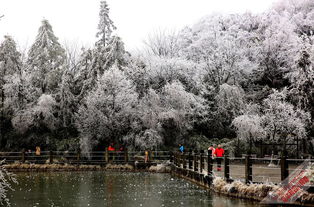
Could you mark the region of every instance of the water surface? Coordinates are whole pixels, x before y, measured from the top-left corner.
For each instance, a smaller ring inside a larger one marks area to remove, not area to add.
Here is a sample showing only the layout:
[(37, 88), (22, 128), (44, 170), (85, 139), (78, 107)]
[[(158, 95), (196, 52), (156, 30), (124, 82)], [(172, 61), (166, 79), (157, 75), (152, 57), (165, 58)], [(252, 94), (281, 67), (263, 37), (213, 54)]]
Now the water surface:
[(91, 206), (96, 207), (100, 206), (121, 207), (168, 207), (172, 206), (201, 207), (208, 207), (212, 206), (219, 207), (242, 207), (256, 206), (256, 204), (241, 200), (229, 198), (212, 194), (205, 190), (187, 181), (178, 178), (172, 177), (168, 174), (107, 172), (54, 172), (50, 173), (18, 173), (17, 177), (19, 184), (13, 186), (15, 191), (9, 192), (9, 196), (12, 206), (25, 207), (53, 207), (57, 206), (74, 207), (86, 207)]

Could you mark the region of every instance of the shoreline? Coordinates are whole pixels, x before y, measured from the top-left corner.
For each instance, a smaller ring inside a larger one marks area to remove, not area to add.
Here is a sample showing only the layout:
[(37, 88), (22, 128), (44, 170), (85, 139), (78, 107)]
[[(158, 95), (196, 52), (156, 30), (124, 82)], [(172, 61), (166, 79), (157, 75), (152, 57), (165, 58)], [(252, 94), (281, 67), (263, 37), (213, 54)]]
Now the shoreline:
[[(242, 186), (244, 186), (244, 191), (239, 191), (239, 189), (236, 189), (237, 193), (225, 192), (225, 188), (232, 183), (224, 181), (222, 177), (216, 177), (222, 181), (217, 187), (214, 182), (215, 179), (206, 175), (193, 172), (186, 170), (180, 169), (174, 166), (174, 168), (171, 173), (173, 175), (180, 178), (184, 179), (201, 187), (205, 189), (218, 194), (221, 195), (238, 199), (242, 199), (247, 200), (253, 202), (261, 206), (273, 206), (274, 204), (266, 204), (260, 203), (267, 195), (269, 191), (273, 190), (277, 185), (270, 186), (265, 184), (260, 184), (260, 188), (257, 190), (253, 188), (256, 187), (256, 184), (251, 184), (249, 185), (242, 183)], [(290, 203), (275, 204), (277, 206), (299, 206), (314, 207), (314, 193), (308, 193), (303, 197), (301, 196), (304, 202), (297, 201)]]
[[(182, 172), (175, 168), (170, 169), (170, 167), (165, 165), (159, 168), (153, 165), (142, 169), (137, 169), (135, 165), (127, 164), (120, 165), (118, 164), (107, 164), (103, 166), (99, 165), (81, 165), (59, 164), (8, 164), (3, 166), (10, 172), (16, 173), (23, 172), (76, 172), (91, 171), (124, 172), (140, 172), (163, 173), (169, 173), (174, 176), (184, 179), (205, 189), (218, 194), (221, 195), (238, 199), (243, 199), (260, 204), (262, 206), (272, 205), (270, 204), (264, 204), (258, 203), (266, 197), (261, 195), (269, 193), (265, 191), (248, 191), (248, 190), (244, 192), (239, 190), (235, 193), (225, 191), (225, 186), (231, 184), (226, 182), (221, 178), (221, 182), (222, 182), (219, 186), (215, 186), (214, 181), (211, 177), (203, 175), (196, 173), (186, 172), (183, 175)], [(308, 193), (308, 199), (304, 203), (297, 201), (291, 204), (281, 204), (284, 205), (288, 205), (292, 206), (294, 205), (301, 206), (314, 207), (314, 194)], [(243, 183), (243, 187), (244, 186), (248, 188), (255, 184), (247, 185)], [(269, 192), (272, 189), (268, 189)]]

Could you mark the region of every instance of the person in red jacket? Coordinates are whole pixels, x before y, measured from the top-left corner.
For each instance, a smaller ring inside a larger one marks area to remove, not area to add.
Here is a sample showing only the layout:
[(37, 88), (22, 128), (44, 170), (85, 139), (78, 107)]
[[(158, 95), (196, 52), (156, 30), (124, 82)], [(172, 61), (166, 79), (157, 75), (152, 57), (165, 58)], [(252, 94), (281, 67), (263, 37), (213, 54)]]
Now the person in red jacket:
[(110, 144), (108, 148), (108, 151), (115, 151), (115, 147), (114, 149), (113, 144)]
[(216, 148), (214, 153), (216, 157), (217, 163), (217, 171), (221, 171), (221, 161), (224, 155), (224, 149), (220, 146), (222, 145), (218, 145), (218, 147)]

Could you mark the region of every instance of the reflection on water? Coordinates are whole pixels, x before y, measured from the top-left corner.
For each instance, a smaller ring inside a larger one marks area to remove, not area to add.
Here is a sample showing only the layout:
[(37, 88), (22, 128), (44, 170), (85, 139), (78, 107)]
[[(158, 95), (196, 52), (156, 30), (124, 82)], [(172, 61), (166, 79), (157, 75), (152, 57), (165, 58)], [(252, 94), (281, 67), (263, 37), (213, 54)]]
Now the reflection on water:
[(136, 173), (91, 172), (55, 172), (51, 173), (19, 173), (17, 177), (19, 184), (13, 186), (15, 191), (8, 193), (13, 206), (31, 207), (36, 206), (42, 207), (63, 206), (70, 207), (74, 206), (83, 207), (91, 206), (96, 207), (100, 206), (121, 207), (137, 207), (146, 206), (150, 207), (185, 206), (190, 207), (194, 206), (201, 207), (210, 207), (208, 206), (223, 207), (257, 206), (253, 204), (235, 199), (229, 199), (225, 197), (211, 194), (195, 185), (184, 180), (172, 177), (168, 174)]

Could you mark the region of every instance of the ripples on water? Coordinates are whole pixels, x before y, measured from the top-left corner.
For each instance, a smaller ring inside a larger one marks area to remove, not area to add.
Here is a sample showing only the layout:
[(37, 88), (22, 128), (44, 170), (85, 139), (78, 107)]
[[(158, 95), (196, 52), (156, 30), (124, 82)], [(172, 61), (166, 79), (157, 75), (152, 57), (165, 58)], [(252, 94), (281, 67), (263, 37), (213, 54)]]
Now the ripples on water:
[(171, 207), (169, 206), (204, 207), (214, 206), (217, 207), (231, 207), (254, 206), (256, 205), (235, 199), (229, 199), (222, 196), (212, 195), (205, 190), (195, 185), (184, 180), (172, 177), (168, 174), (138, 173), (91, 172), (55, 172), (51, 173), (19, 173), (17, 177), (19, 184), (13, 186), (15, 191), (9, 193), (12, 206), (25, 207), (53, 207), (57, 206), (72, 207), (86, 207), (90, 206), (95, 207), (101, 206), (120, 207)]

